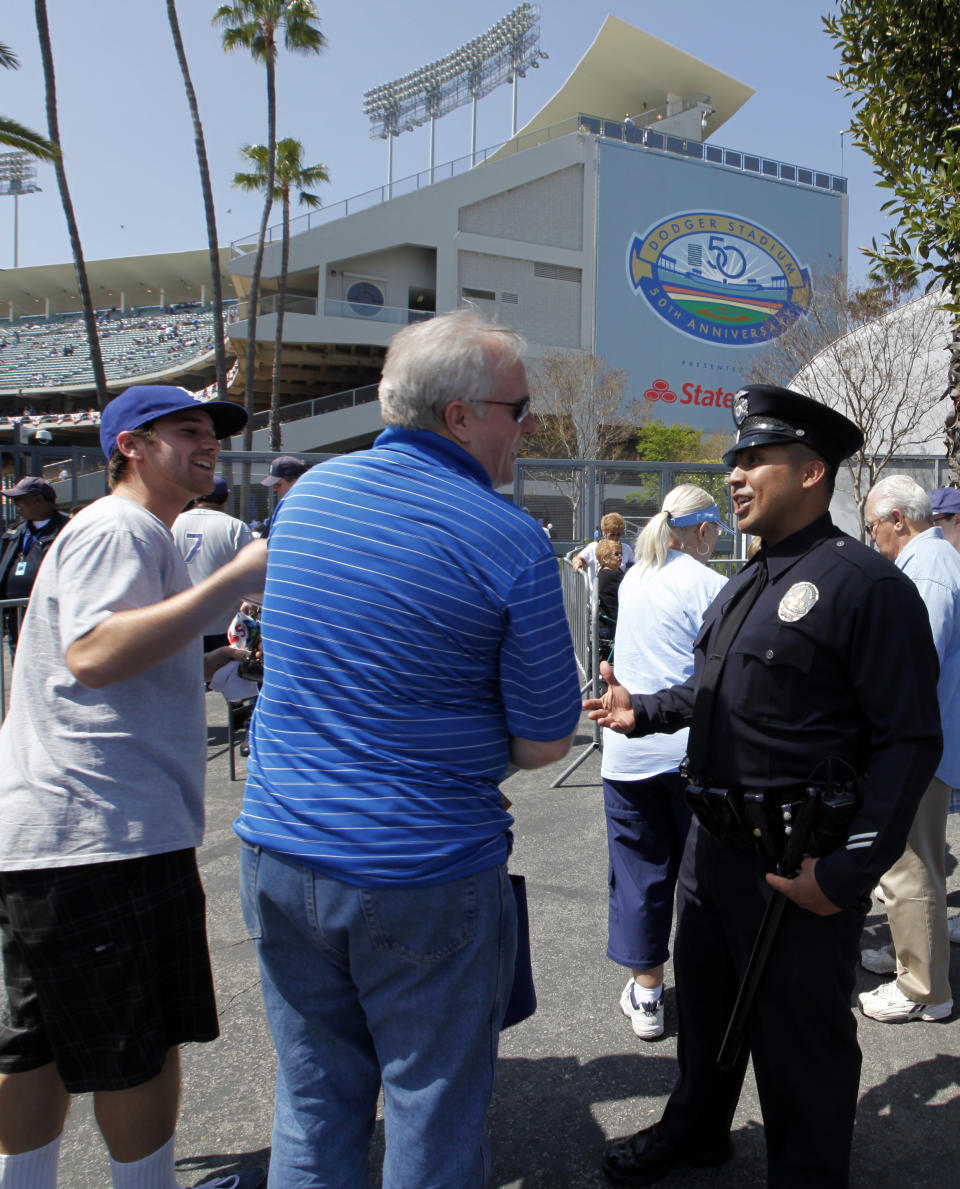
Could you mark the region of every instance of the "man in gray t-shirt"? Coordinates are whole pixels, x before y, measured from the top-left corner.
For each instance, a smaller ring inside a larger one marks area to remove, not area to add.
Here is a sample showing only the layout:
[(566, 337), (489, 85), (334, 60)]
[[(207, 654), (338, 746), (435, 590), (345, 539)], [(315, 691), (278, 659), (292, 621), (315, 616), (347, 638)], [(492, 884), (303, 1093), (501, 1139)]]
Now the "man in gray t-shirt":
[[(98, 1123), (108, 1147), (114, 1186), (174, 1185), (174, 1141), (179, 1085), (178, 1045), (215, 1038), (217, 1024), (195, 852), (203, 831), (204, 712), (202, 682), (236, 650), (224, 649), (203, 656), (199, 638), (204, 623), (262, 588), (266, 543), (255, 543), (211, 577), (193, 586), (169, 529), (186, 501), (209, 490), (219, 448), (218, 439), (241, 429), (247, 415), (232, 402), (203, 402), (184, 388), (145, 385), (126, 391), (105, 408), (100, 426), (112, 493), (83, 511), (60, 533), (41, 566), (21, 634), (9, 712), (0, 732), (0, 931), (5, 985), (0, 996), (0, 1184), (55, 1187), (59, 1144), (71, 1093), (93, 1092)], [(249, 1189), (263, 1182), (262, 1169), (205, 1183)]]

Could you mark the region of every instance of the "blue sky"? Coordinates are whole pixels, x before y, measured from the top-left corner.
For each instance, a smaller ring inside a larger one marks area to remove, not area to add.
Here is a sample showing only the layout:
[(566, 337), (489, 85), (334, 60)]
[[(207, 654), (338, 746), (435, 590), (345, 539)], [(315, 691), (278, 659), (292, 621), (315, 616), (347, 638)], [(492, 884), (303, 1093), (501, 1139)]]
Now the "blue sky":
[[(162, 0), (98, 0), (91, 6), (71, 0), (47, 0), (56, 69), (62, 142), (85, 255), (88, 260), (203, 248), (206, 240), (190, 120)], [(752, 86), (757, 93), (715, 136), (725, 145), (836, 173), (841, 171), (841, 130), (849, 126), (850, 104), (828, 79), (837, 58), (819, 20), (832, 0), (780, 0), (762, 5), (748, 0), (689, 0), (675, 5), (542, 0), (542, 47), (550, 57), (520, 82), (520, 126), (560, 87), (610, 12)], [(386, 177), (386, 142), (371, 139), (362, 108), (363, 92), (443, 55), (484, 31), (512, 9), (512, 1), (354, 0), (349, 4), (317, 4), (328, 46), (319, 57), (282, 54), (278, 66), (278, 134), (302, 140), (306, 164), (325, 163), (332, 181), (319, 192), (327, 205), (382, 185)], [(243, 51), (225, 54), (209, 19), (217, 5), (203, 0), (179, 0), (179, 18), (205, 130), (222, 244), (256, 232), (260, 200), (230, 187), (242, 144), (265, 140), (264, 72)], [(0, 72), (0, 111), (40, 131), (46, 128), (42, 76), (32, 3), (5, 4), (0, 36), (21, 58), (21, 70)], [(69, 245), (52, 168), (39, 166), (41, 192), (19, 201), (19, 265), (28, 266), (69, 261)], [(844, 137), (843, 170), (850, 180), (850, 274), (860, 280), (866, 267), (856, 249), (887, 226), (871, 165)], [(478, 143), (495, 146), (510, 134), (511, 88), (503, 87), (480, 103)], [(438, 164), (470, 151), (469, 106), (438, 123)], [(430, 147), (424, 127), (395, 141), (395, 179), (427, 167)], [(13, 265), (13, 200), (0, 201), (0, 269)]]

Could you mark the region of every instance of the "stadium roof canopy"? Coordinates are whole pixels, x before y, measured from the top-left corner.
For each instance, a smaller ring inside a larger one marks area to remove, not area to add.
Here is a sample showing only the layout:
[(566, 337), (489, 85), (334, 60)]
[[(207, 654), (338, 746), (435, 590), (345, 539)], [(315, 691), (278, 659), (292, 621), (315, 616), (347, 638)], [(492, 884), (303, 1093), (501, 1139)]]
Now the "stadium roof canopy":
[(692, 56), (616, 17), (608, 15), (593, 42), (562, 86), (545, 105), (516, 135), (520, 138), (583, 113), (619, 121), (627, 114), (634, 116), (665, 105), (669, 96), (684, 96), (699, 92), (709, 95), (714, 114), (709, 117), (707, 137), (733, 116), (754, 93), (754, 89)]
[[(213, 299), (209, 258), (207, 250), (125, 257), (86, 262), (93, 303), (96, 309), (108, 309), (121, 306), (121, 293), (126, 308), (200, 300), (203, 288), (207, 302)], [(13, 302), (15, 318), (34, 314), (43, 318), (48, 299), (53, 313), (79, 312), (82, 308), (78, 291), (74, 264), (70, 263), (0, 270), (0, 314), (6, 315), (9, 304)], [(224, 247), (219, 254), (224, 296), (233, 296), (235, 291), (226, 269), (230, 250)]]

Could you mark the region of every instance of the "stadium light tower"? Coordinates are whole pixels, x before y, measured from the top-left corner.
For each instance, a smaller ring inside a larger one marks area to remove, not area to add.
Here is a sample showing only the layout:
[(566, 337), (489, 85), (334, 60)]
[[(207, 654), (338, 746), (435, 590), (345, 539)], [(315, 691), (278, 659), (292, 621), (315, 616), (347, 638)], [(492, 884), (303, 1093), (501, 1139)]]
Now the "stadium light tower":
[(517, 132), (517, 97), (518, 79), (524, 77), (528, 68), (536, 68), (547, 55), (540, 50), (540, 7), (524, 2), (481, 35), (446, 56), (392, 82), (373, 88), (364, 94), (364, 113), (370, 118), (372, 138), (386, 139), (388, 143), (388, 193), (392, 194), (393, 168), (393, 137), (426, 123), (430, 122), (430, 174), (433, 181), (436, 120), (468, 102), (473, 104), (471, 148), (471, 163), (476, 164), (477, 142), (477, 105), (479, 100), (504, 82), (513, 83), (512, 136)]
[(18, 151), (0, 154), (0, 195), (14, 196), (14, 253), (13, 266), (18, 268), (18, 203), (20, 195), (39, 192), (40, 188), (35, 182), (37, 173), (33, 157), (26, 153)]

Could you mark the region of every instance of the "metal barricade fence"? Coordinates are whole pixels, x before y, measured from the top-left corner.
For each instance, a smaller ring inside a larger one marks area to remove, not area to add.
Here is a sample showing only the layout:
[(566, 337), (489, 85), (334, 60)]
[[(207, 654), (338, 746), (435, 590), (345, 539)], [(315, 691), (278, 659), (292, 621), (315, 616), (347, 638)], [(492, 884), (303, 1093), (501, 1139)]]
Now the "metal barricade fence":
[[(595, 601), (591, 600), (589, 586), (585, 573), (576, 571), (567, 557), (562, 557), (559, 561), (564, 608), (568, 625), (573, 641), (576, 661), (580, 678), (582, 696), (598, 697), (600, 690), (598, 624), (598, 608)], [(594, 722), (592, 739), (581, 752), (551, 784), (552, 788), (559, 787), (567, 777), (595, 751), (601, 749), (601, 728)]]
[(29, 601), (25, 598), (0, 600), (0, 609), (2, 613), (3, 631), (0, 646), (2, 650), (0, 657), (0, 723), (5, 717), (9, 701), (12, 670), (12, 661), (6, 641), (8, 636), (6, 625), (9, 613), (15, 614), (17, 621), (17, 636)]

